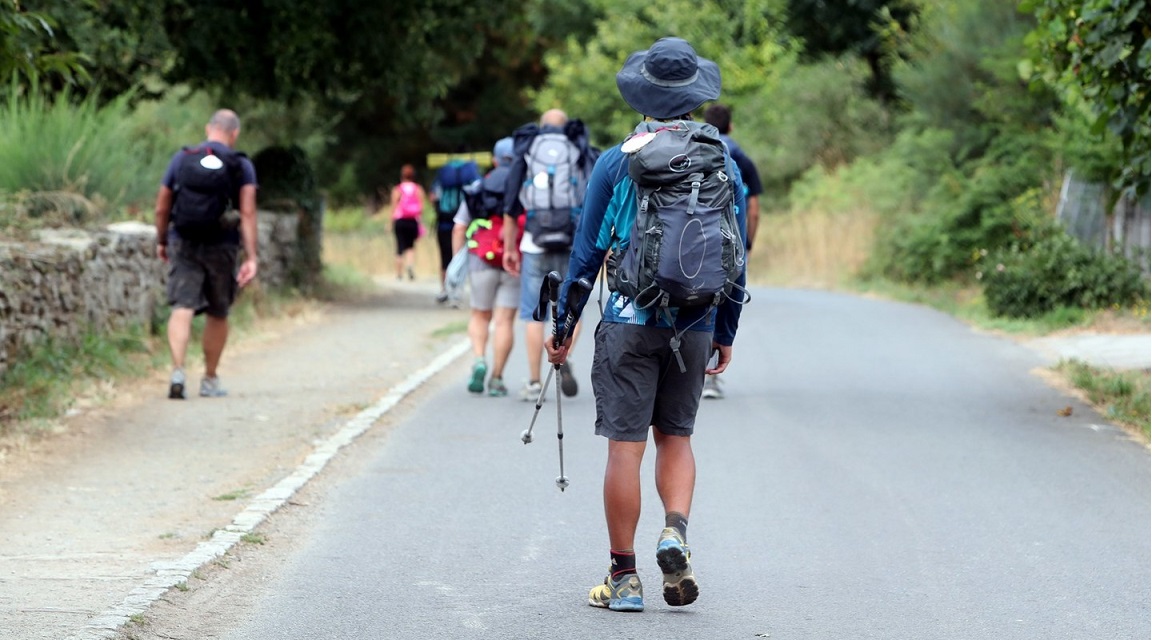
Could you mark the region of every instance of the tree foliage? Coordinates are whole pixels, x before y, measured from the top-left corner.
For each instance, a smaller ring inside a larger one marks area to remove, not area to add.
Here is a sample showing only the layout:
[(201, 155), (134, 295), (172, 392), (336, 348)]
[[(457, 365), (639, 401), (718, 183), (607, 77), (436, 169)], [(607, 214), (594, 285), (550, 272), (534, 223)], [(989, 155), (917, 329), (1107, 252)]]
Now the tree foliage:
[(1091, 114), (1097, 136), (1109, 132), (1120, 139), (1123, 155), (1115, 174), (1114, 185), (1131, 195), (1147, 193), (1149, 185), (1150, 120), (1150, 48), (1147, 0), (1026, 0), (1020, 8), (1035, 14), (1038, 24), (1031, 37), (1038, 76), (1058, 89), (1073, 108), (1084, 105)]
[[(164, 6), (161, 2), (141, 0), (120, 0), (113, 2), (98, 0), (24, 0), (29, 9), (51, 17), (56, 24), (55, 36), (47, 46), (52, 55), (67, 56), (69, 52), (78, 52), (82, 57), (84, 79), (72, 92), (78, 99), (95, 92), (101, 102), (109, 102), (130, 91), (134, 100), (156, 96), (156, 90), (148, 91), (144, 82), (150, 78), (155, 82), (170, 64), (173, 57), (168, 39), (164, 31), (158, 28)], [(48, 89), (57, 90), (70, 79), (66, 77), (44, 78)]]
[(87, 79), (88, 75), (83, 64), (87, 58), (76, 52), (66, 52), (58, 50), (55, 45), (57, 21), (50, 16), (28, 10), (16, 0), (0, 0), (0, 79), (16, 78), (18, 86), (25, 86), (42, 79), (48, 81), (57, 78), (63, 82), (73, 84)]
[(453, 150), (460, 146), (485, 148), (524, 119), (528, 110), (520, 88), (539, 83), (541, 44), (528, 24), (527, 5), (478, 3), (467, 0), (428, 0), (400, 3), (365, 0), (285, 0), (274, 3), (251, 0), (243, 2), (167, 0), (163, 24), (178, 55), (167, 80), (217, 90), (224, 95), (247, 95), (288, 105), (313, 104), (324, 121), (331, 121), (332, 142), (326, 162), (318, 166), (323, 182), (333, 181), (340, 166), (350, 162), (356, 166), (351, 187), (381, 186), (395, 181), (393, 175), (404, 161), (420, 165), (429, 150)]
[(899, 43), (914, 23), (919, 10), (917, 4), (911, 0), (849, 0), (837, 2), (826, 0), (788, 0), (784, 18), (788, 32), (801, 40), (803, 53), (807, 59), (817, 59), (824, 56), (838, 57), (847, 54), (858, 56), (867, 63), (871, 74), (867, 87), (871, 96), (890, 103), (896, 96), (896, 87), (891, 75), (892, 62), (899, 54)]
[(594, 141), (603, 147), (615, 144), (634, 127), (639, 117), (621, 98), (615, 84), (615, 75), (632, 52), (645, 49), (661, 36), (677, 36), (688, 40), (700, 55), (718, 63), (722, 76), (722, 100), (729, 102), (745, 101), (758, 92), (769, 91), (780, 82), (781, 74), (792, 58), (787, 40), (778, 32), (772, 17), (779, 13), (775, 0), (752, 0), (745, 2), (730, 0), (667, 0), (656, 3), (645, 0), (592, 0), (603, 17), (596, 22), (596, 33), (585, 42), (570, 38), (563, 47), (549, 51), (545, 57), (548, 74), (548, 84), (534, 95), (537, 110), (559, 107), (589, 123)]

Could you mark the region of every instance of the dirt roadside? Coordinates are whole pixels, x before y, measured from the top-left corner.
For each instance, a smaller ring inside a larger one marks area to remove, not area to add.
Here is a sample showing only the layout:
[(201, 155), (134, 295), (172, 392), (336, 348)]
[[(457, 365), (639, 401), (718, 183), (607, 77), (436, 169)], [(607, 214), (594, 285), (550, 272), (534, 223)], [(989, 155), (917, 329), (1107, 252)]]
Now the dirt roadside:
[(331, 305), (306, 318), (272, 324), (275, 330), (230, 346), (220, 371), (231, 395), (224, 399), (166, 400), (166, 376), (162, 371), (129, 389), (117, 389), (114, 401), (67, 418), (65, 432), (0, 465), (0, 627), (10, 637), (24, 640), (65, 638), (83, 629), (88, 620), (118, 604), (159, 565), (185, 557), (217, 529), (227, 526), (252, 498), (294, 470), (314, 449), (352, 416), (462, 339), (467, 311), (436, 306), (431, 283), (385, 283), (377, 296), (356, 305)]

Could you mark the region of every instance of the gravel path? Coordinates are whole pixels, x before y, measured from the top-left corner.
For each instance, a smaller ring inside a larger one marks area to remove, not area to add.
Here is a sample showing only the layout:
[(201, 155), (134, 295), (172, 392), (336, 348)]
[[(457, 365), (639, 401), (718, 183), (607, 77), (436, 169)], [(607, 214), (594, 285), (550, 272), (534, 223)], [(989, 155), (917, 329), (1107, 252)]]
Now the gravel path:
[[(115, 401), (67, 419), (67, 432), (0, 466), (0, 626), (11, 637), (27, 640), (70, 637), (124, 601), (139, 586), (190, 555), (216, 531), (225, 527), (260, 494), (293, 472), (314, 450), (355, 416), (440, 355), (460, 351), (467, 312), (436, 306), (432, 289), (420, 283), (389, 284), (374, 299), (354, 305), (331, 306), (308, 317), (272, 323), (275, 330), (231, 344), (220, 369), (230, 393), (229, 398), (208, 400), (195, 396), (184, 402), (167, 401), (164, 371), (117, 391)], [(195, 390), (200, 375), (194, 371), (189, 379)]]

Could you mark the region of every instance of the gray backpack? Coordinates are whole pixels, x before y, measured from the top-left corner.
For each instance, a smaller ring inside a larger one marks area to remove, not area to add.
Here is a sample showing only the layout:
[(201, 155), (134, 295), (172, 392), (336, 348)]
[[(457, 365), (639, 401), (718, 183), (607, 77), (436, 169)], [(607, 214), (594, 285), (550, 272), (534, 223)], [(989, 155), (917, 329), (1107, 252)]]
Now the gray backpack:
[(581, 169), (579, 148), (562, 133), (539, 133), (532, 141), (525, 155), (527, 171), (520, 193), (520, 201), (526, 212), (525, 230), (530, 233), (535, 244), (549, 251), (568, 250), (572, 244), (576, 220), (580, 213), (586, 186), (586, 178)]
[(744, 267), (744, 245), (735, 216), (735, 193), (724, 145), (715, 126), (689, 121), (641, 123), (621, 148), (628, 154), (628, 172), (636, 186), (637, 212), (629, 244), (620, 257), (615, 274), (615, 290), (629, 298), (637, 308), (666, 308), (716, 306), (729, 296)]

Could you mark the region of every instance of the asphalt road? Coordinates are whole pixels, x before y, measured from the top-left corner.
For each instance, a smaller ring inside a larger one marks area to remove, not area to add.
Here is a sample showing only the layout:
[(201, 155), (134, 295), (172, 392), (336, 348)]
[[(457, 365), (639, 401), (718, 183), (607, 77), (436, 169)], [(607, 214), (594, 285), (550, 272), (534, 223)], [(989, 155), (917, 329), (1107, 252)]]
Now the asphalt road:
[[(557, 491), (556, 401), (545, 403), (530, 446), (518, 439), (533, 414), (532, 404), (470, 396), (463, 390), (469, 363), (464, 357), (433, 381), (387, 435), (357, 445), (364, 464), (311, 498), (311, 514), (274, 561), (267, 561), (239, 611), (229, 611), (226, 628), (210, 635), (230, 640), (330, 638), (554, 638), (993, 639), (1133, 639), (1150, 637), (1150, 470), (1148, 449), (1028, 372), (1043, 363), (1037, 353), (1004, 339), (972, 331), (947, 315), (911, 305), (819, 292), (758, 290), (744, 313), (732, 368), (723, 378), (727, 399), (703, 403), (697, 427), (698, 486), (688, 535), (702, 596), (690, 607), (675, 609), (663, 603), (653, 549), (663, 521), (647, 458), (644, 507), (637, 544), (640, 575), (647, 589), (645, 613), (623, 614), (587, 607), (586, 590), (603, 579), (608, 559), (599, 489), (606, 444), (592, 433), (593, 403), (588, 384), (592, 326), (587, 326), (573, 360), (583, 383), (579, 397), (562, 400), (568, 491)], [(517, 347), (507, 379), (515, 385), (524, 376), (523, 352)], [(219, 615), (207, 608), (182, 614), (191, 618)], [(247, 561), (261, 563), (258, 548)]]

